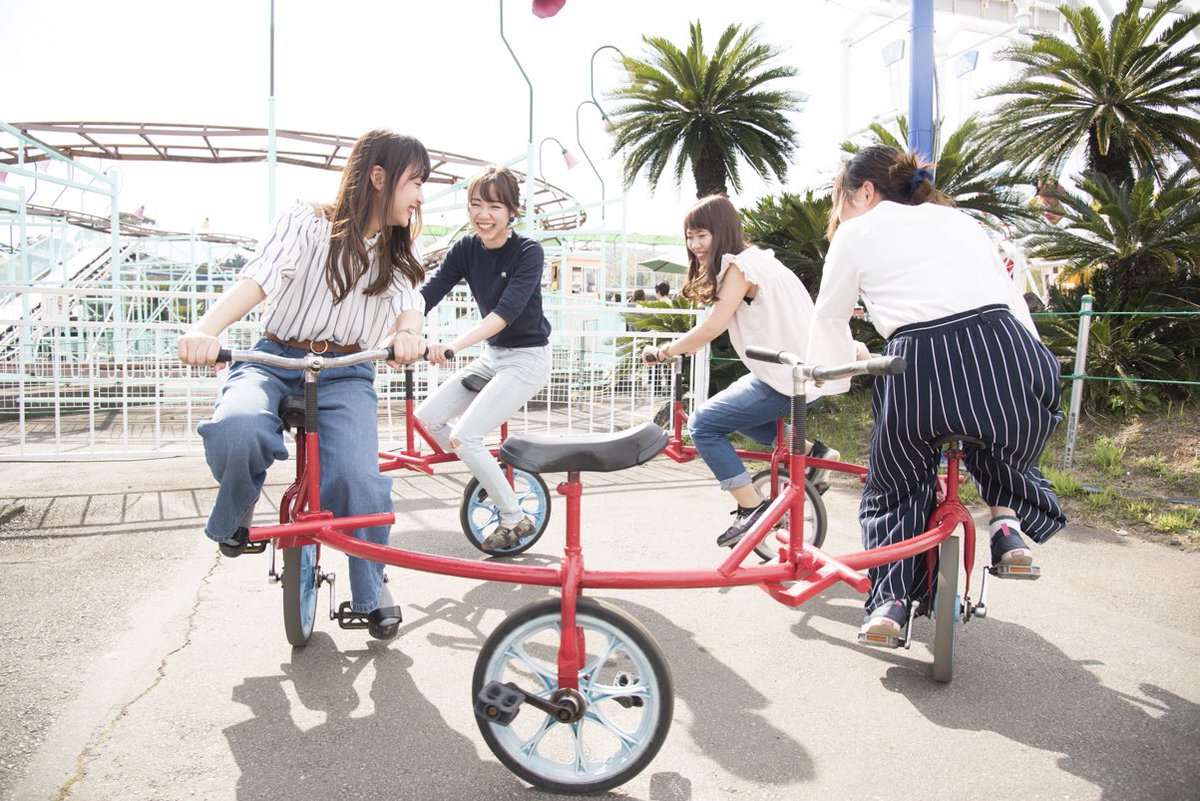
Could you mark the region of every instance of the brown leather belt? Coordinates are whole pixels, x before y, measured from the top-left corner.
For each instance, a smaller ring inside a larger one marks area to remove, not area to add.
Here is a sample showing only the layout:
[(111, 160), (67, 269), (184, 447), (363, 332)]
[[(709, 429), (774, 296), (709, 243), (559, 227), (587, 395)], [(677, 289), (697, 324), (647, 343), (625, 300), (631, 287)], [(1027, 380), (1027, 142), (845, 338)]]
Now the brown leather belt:
[(263, 336), (274, 342), (294, 348), (305, 350), (318, 355), (329, 353), (334, 354), (350, 354), (360, 352), (363, 348), (357, 344), (343, 345), (325, 340), (308, 340), (284, 339), (268, 332)]

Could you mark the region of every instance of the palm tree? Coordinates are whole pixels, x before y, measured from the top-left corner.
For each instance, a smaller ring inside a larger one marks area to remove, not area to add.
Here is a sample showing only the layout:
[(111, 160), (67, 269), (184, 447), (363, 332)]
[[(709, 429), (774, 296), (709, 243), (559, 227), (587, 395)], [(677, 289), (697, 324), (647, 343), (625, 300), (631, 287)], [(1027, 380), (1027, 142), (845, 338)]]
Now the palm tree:
[[(952, 198), (957, 206), (993, 228), (1026, 221), (1040, 214), (1040, 209), (1033, 208), (1014, 187), (1024, 185), (1035, 186), (1035, 179), (1014, 170), (1006, 156), (982, 136), (983, 123), (972, 115), (946, 137), (935, 157), (937, 187)], [(906, 116), (899, 116), (896, 121), (896, 132), (891, 131), (878, 123), (872, 123), (869, 128), (874, 144), (890, 146), (902, 151), (907, 149), (908, 128)], [(847, 141), (840, 145), (845, 152), (856, 153), (862, 147)]]
[(1032, 255), (1069, 264), (1060, 277), (1078, 282), (1116, 309), (1126, 307), (1127, 301), (1157, 286), (1160, 304), (1178, 297), (1178, 292), (1200, 289), (1200, 177), (1188, 166), (1177, 169), (1156, 192), (1152, 177), (1144, 177), (1132, 182), (1116, 184), (1100, 173), (1087, 173), (1075, 179), (1080, 192), (1060, 192), (1055, 197), (1064, 206), (1061, 226), (1038, 226), (1026, 240)]
[(690, 43), (684, 52), (662, 37), (642, 37), (651, 50), (645, 60), (623, 56), (622, 61), (631, 76), (631, 84), (609, 95), (625, 102), (614, 113), (614, 155), (624, 150), (623, 175), (627, 189), (645, 168), (652, 192), (671, 160), (676, 187), (690, 164), (698, 197), (727, 192), (729, 184), (741, 190), (739, 163), (744, 160), (762, 178), (772, 174), (781, 181), (785, 178), (791, 153), (796, 145), (796, 132), (786, 114), (798, 111), (804, 98), (791, 91), (764, 88), (770, 82), (795, 76), (794, 67), (768, 64), (780, 54), (775, 48), (757, 40), (759, 25), (744, 29), (739, 25), (730, 25), (721, 36), (712, 55), (706, 53), (699, 21), (690, 24)]
[(999, 55), (1023, 67), (1018, 77), (985, 94), (1006, 99), (991, 117), (984, 131), (993, 144), (1003, 149), (1020, 169), (1036, 163), (1044, 183), (1061, 172), (1065, 162), (1081, 143), (1086, 145), (1087, 166), (1117, 184), (1151, 172), (1161, 180), (1171, 171), (1165, 160), (1183, 158), (1195, 163), (1200, 152), (1200, 45), (1177, 46), (1200, 26), (1200, 12), (1186, 13), (1154, 38), (1154, 31), (1168, 14), (1181, 5), (1181, 0), (1161, 0), (1141, 17), (1142, 0), (1126, 0), (1125, 9), (1113, 17), (1107, 36), (1094, 9), (1059, 6), (1071, 34), (1072, 42), (1046, 32), (1032, 32), (1030, 40), (1007, 48)]
[[(1050, 306), (1058, 311), (1076, 311), (1085, 292), (1095, 296), (1095, 310), (1102, 314), (1092, 320), (1087, 372), (1101, 377), (1177, 382), (1200, 378), (1200, 329), (1193, 315), (1200, 311), (1200, 178), (1187, 166), (1168, 176), (1156, 193), (1152, 176), (1118, 184), (1095, 172), (1076, 178), (1080, 192), (1056, 194), (1064, 212), (1060, 226), (1040, 224), (1027, 241), (1031, 255), (1066, 263), (1059, 277), (1075, 284), (1073, 289), (1052, 288)], [(1140, 384), (1135, 381), (1090, 381), (1085, 399), (1089, 407), (1135, 412), (1154, 407), (1169, 397), (1189, 397), (1189, 388), (1179, 384)], [(1066, 367), (1073, 358), (1076, 346), (1075, 319), (1056, 317), (1039, 320), (1039, 331)]]
[(811, 294), (816, 295), (827, 250), (826, 230), (833, 199), (828, 191), (820, 193), (810, 189), (803, 195), (785, 192), (777, 196), (768, 196), (759, 200), (756, 207), (741, 210), (747, 238), (759, 246), (772, 249), (778, 259), (794, 272)]

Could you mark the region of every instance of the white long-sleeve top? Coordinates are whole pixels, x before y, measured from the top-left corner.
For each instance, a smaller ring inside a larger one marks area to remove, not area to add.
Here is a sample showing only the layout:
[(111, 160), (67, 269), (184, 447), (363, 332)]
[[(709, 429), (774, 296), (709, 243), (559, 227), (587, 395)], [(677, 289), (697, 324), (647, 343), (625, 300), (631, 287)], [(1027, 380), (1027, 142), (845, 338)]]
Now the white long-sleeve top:
[[(1036, 337), (1036, 329), (1021, 293), (1010, 278), (995, 246), (979, 223), (959, 209), (928, 203), (913, 206), (883, 201), (870, 210), (839, 225), (826, 257), (812, 324), (806, 362), (816, 365), (832, 365), (854, 361), (855, 351), (849, 321), (857, 299), (861, 297), (875, 328), (885, 339), (901, 326), (929, 321), (992, 304), (1005, 304)], [(822, 387), (826, 394), (848, 391), (849, 380), (828, 382)]]
[[(748, 345), (803, 354), (807, 350), (809, 325), (812, 319), (813, 301), (798, 277), (774, 257), (773, 251), (751, 246), (738, 255), (724, 254), (717, 279), (718, 291), (730, 265), (735, 265), (743, 274), (748, 282), (757, 286), (757, 293), (749, 303), (740, 302), (728, 326), (731, 344), (753, 375), (779, 392), (790, 396), (793, 390), (792, 367), (745, 358), (745, 352)], [(810, 389), (809, 399), (827, 393), (823, 390)]]

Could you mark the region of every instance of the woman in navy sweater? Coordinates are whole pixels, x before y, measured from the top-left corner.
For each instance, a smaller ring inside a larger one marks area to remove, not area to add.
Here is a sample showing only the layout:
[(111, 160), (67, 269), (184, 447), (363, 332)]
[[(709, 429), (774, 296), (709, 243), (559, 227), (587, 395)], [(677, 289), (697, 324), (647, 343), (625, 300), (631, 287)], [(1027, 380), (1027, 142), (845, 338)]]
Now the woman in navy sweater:
[[(513, 231), (510, 224), (520, 211), (519, 184), (514, 174), (505, 167), (492, 167), (469, 183), (467, 208), (474, 234), (457, 241), (450, 249), (439, 268), (421, 289), (427, 314), (461, 281), (465, 279), (479, 308), (481, 321), (446, 345), (429, 345), (429, 362), (444, 366), (448, 350), (457, 353), (484, 341), (482, 354), (441, 386), (418, 407), (415, 414), (440, 446), (457, 454), (499, 508), (500, 524), (481, 543), (486, 552), (511, 547), (535, 530), (533, 520), (523, 512), (498, 463), (482, 441), (546, 385), (551, 370), (550, 326), (542, 312), (541, 279), (545, 260), (542, 245)], [(481, 392), (470, 388), (471, 381), (487, 381)]]

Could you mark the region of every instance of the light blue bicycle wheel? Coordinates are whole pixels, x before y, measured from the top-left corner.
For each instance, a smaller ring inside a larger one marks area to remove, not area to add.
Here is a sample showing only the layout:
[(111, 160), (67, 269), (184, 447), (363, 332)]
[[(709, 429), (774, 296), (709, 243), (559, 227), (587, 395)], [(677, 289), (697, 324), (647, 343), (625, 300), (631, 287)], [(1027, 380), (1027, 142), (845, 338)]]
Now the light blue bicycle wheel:
[(318, 545), (306, 545), (284, 549), (282, 587), (284, 595), (283, 605), (285, 630), (288, 641), (294, 648), (307, 645), (313, 630), (316, 614), (317, 595)]
[[(603, 792), (631, 780), (653, 760), (667, 736), (673, 713), (673, 685), (665, 657), (645, 628), (626, 614), (596, 599), (580, 598), (576, 617), (584, 652), (578, 677), (578, 695), (585, 709), (577, 721), (566, 723), (530, 704), (522, 704), (516, 717), (507, 726), (475, 717), (482, 736), (496, 757), (511, 771), (529, 783), (552, 792), (578, 794)], [(472, 684), (472, 698), (478, 698), (481, 689), (491, 682), (513, 683), (526, 692), (550, 700), (558, 690), (558, 651), (560, 643), (561, 613), (560, 600), (550, 599), (521, 608), (505, 619), (487, 640), (479, 653)]]
[[(511, 556), (524, 552), (538, 540), (547, 528), (550, 519), (551, 507), (549, 489), (540, 475), (517, 469), (513, 469), (513, 488), (521, 508), (534, 522), (534, 530), (511, 547), (488, 552), (492, 555)], [(472, 545), (482, 551), (483, 540), (500, 525), (499, 509), (488, 496), (487, 492), (474, 477), (466, 487), (460, 509), (460, 521), (465, 536)]]

